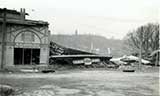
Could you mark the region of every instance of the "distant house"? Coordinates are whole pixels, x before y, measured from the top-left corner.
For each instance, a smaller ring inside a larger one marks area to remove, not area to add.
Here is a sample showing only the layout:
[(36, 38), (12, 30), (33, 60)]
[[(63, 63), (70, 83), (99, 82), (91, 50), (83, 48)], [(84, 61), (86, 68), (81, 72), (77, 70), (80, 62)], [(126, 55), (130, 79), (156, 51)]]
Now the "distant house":
[(160, 53), (160, 49), (156, 50), (151, 53), (151, 56), (156, 55), (154, 54), (158, 54), (159, 51)]
[[(115, 62), (119, 62), (121, 64), (125, 64), (125, 62), (138, 62), (139, 61), (139, 57), (137, 57), (132, 55), (126, 56), (125, 54), (125, 56), (118, 58), (112, 58), (111, 61)], [(144, 64), (150, 64), (151, 62), (147, 60), (143, 59), (141, 59), (141, 62)]]
[(0, 61), (1, 67), (20, 66), (38, 64), (46, 64), (48, 63), (49, 51), (49, 39), (50, 33), (48, 29), (48, 22), (41, 21), (31, 20), (26, 19), (26, 15), (28, 15), (29, 14), (25, 12), (25, 9), (21, 9), (20, 12), (15, 10), (6, 9), (4, 8), (5, 9), (0, 9)]
[(153, 56), (157, 56), (155, 58), (155, 65), (160, 65), (160, 49), (153, 51), (150, 56), (155, 57)]

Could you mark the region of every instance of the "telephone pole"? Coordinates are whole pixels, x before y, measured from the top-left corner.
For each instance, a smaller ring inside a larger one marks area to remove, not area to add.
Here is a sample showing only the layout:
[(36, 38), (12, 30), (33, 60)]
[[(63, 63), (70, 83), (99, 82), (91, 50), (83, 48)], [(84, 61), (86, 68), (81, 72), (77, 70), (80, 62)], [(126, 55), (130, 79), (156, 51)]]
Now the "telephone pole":
[(142, 26), (140, 33), (140, 38), (141, 36), (140, 41), (139, 56), (139, 72), (141, 70), (142, 60), (142, 48), (143, 36), (141, 35), (143, 35), (142, 31), (143, 33), (143, 28)]
[(2, 30), (2, 46), (1, 59), (1, 69), (5, 68), (4, 67), (5, 51), (5, 41), (6, 35), (5, 37), (6, 31), (6, 10), (8, 9), (4, 8), (3, 11), (3, 17)]

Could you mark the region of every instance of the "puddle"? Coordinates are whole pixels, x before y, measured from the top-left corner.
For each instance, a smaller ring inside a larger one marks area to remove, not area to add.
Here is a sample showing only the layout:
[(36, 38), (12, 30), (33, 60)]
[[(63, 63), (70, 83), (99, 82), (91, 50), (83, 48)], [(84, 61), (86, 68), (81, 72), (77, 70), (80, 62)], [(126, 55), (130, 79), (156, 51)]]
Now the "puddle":
[(70, 89), (64, 88), (60, 88), (55, 90), (58, 91), (55, 93), (59, 95), (63, 94), (67, 95), (68, 94), (75, 94), (80, 92), (80, 90), (78, 89)]
[(97, 96), (126, 96), (124, 95), (123, 94), (110, 91), (103, 90), (98, 92), (97, 91)]

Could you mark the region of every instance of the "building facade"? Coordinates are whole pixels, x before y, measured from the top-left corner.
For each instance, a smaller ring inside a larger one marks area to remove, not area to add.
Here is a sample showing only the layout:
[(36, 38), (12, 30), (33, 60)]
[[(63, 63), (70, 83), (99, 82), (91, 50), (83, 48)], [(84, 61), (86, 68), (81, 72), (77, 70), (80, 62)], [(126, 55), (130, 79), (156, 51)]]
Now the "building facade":
[(33, 65), (38, 64), (36, 65), (43, 64), (48, 64), (49, 52), (49, 39), (50, 33), (48, 29), (48, 22), (32, 20), (29, 20), (25, 18), (27, 14), (24, 9), (20, 9), (22, 10), (19, 12), (15, 10), (4, 9), (0, 9), (0, 59), (1, 67), (17, 66), (22, 65), (20, 66), (29, 65)]

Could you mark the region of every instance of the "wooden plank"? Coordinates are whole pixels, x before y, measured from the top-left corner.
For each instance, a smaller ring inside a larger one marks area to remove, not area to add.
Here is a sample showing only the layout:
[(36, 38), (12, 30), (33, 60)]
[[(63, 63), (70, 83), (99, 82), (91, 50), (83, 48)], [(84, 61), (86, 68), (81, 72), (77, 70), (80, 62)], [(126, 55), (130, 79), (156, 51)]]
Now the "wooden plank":
[(53, 58), (61, 58), (74, 57), (72, 58), (81, 57), (99, 57), (112, 58), (112, 57), (104, 55), (54, 55), (50, 57)]

